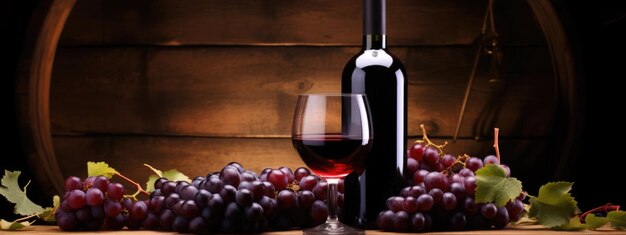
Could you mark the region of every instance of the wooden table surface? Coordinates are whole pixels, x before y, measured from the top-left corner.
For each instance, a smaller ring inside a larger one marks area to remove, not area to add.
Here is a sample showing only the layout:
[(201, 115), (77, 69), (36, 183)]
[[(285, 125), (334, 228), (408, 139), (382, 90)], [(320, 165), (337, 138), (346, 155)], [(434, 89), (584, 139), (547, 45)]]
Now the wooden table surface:
[[(468, 231), (442, 232), (420, 233), (423, 234), (454, 235), (469, 235), (488, 234), (508, 235), (517, 234), (559, 234), (592, 234), (596, 235), (605, 234), (626, 234), (626, 231), (622, 230), (615, 230), (606, 226), (594, 231), (587, 230), (583, 231), (558, 231), (548, 230), (541, 226), (535, 225), (524, 225), (522, 226), (509, 226), (503, 230), (490, 230)], [(62, 231), (57, 226), (49, 226), (35, 225), (31, 229), (23, 231), (0, 231), (0, 234), (13, 234), (17, 235), (24, 234), (32, 235), (49, 234), (92, 234), (95, 232), (72, 232), (70, 233)], [(139, 230), (133, 231), (124, 230), (120, 231), (98, 231), (97, 234), (113, 234), (136, 235), (154, 235), (177, 234), (173, 232), (154, 231), (146, 230)], [(293, 231), (272, 232), (264, 233), (270, 235), (279, 235), (302, 234), (300, 230), (291, 230)], [(385, 232), (373, 230), (367, 230), (366, 234), (378, 235), (391, 234), (396, 234), (398, 233)]]

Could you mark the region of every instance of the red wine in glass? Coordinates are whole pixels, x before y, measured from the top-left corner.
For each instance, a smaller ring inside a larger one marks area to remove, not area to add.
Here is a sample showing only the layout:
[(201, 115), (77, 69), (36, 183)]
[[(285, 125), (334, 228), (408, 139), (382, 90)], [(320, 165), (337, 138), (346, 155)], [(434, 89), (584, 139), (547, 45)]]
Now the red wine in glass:
[(307, 166), (316, 174), (324, 178), (334, 178), (339, 179), (344, 177), (353, 171), (362, 172), (364, 165), (365, 157), (371, 146), (371, 139), (364, 139), (359, 136), (349, 136), (338, 133), (323, 134), (297, 135), (292, 138), (294, 146)]
[(370, 150), (373, 140), (371, 116), (366, 96), (362, 94), (342, 94), (311, 94), (299, 95), (293, 121), (292, 142), (300, 157), (315, 174), (327, 180), (329, 186), (328, 191), (328, 215), (326, 223), (303, 231), (305, 235), (353, 234), (357, 235), (364, 234), (363, 230), (350, 227), (340, 222), (337, 217), (337, 185), (340, 179), (353, 172), (362, 173), (365, 163), (366, 157)]

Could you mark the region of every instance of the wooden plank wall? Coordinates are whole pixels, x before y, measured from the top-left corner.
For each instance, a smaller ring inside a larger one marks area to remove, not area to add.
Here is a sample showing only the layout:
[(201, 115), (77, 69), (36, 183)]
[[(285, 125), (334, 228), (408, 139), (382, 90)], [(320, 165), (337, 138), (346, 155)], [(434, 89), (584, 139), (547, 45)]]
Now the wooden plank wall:
[[(294, 167), (304, 165), (291, 147), (289, 135), (296, 94), (307, 92), (339, 92), (340, 75), (345, 62), (359, 50), (361, 38), (361, 1), (305, 0), (301, 1), (133, 0), (79, 0), (64, 30), (54, 66), (51, 94), (51, 114), (55, 149), (61, 168), (66, 175), (84, 175), (84, 163), (89, 160), (102, 160), (138, 179), (146, 178), (149, 172), (135, 169), (147, 162), (161, 169), (178, 168), (190, 175), (205, 175), (231, 161), (238, 161), (255, 170), (283, 165)], [(451, 152), (460, 154), (465, 152), (481, 156), (492, 152), (489, 137), (495, 125), (502, 129), (504, 161), (523, 172), (538, 171), (532, 160), (545, 158), (555, 117), (555, 90), (549, 55), (542, 34), (524, 0), (497, 2), (496, 17), (504, 45), (505, 75), (500, 82), (488, 82), (488, 66), (482, 66), (470, 100), (461, 134), (462, 139), (448, 148)], [(472, 44), (479, 32), (487, 1), (435, 0), (388, 0), (388, 31), (391, 50), (407, 67), (409, 82), (409, 134), (413, 139), (419, 136), (418, 123), (425, 123), (432, 136), (444, 141), (452, 137), (475, 51)]]

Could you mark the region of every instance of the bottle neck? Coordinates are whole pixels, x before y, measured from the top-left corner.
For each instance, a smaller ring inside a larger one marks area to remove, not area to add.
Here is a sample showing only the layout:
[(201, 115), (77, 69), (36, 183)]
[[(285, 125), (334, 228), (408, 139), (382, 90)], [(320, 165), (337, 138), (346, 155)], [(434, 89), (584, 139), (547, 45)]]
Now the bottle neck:
[(386, 46), (386, 0), (363, 0), (363, 49), (384, 49)]

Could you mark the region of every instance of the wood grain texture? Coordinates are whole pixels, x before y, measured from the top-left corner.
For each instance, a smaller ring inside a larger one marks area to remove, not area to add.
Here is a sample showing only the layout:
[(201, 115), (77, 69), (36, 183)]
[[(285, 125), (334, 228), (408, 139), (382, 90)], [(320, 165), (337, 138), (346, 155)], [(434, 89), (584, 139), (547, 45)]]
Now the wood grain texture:
[[(360, 1), (307, 0), (303, 1), (274, 0), (260, 1), (242, 1), (192, 0), (188, 1), (166, 0), (91, 0), (79, 1), (68, 23), (61, 42), (65, 45), (176, 45), (283, 45), (287, 44), (308, 45), (360, 45), (362, 32), (362, 13)], [(479, 34), (487, 1), (419, 0), (399, 0), (387, 2), (388, 33), (392, 45), (466, 45), (472, 43)], [(532, 14), (523, 0), (516, 0), (509, 4), (497, 4), (498, 27), (502, 28), (503, 42), (511, 44), (545, 44), (540, 30), (533, 23)], [(524, 29), (519, 31), (520, 21)]]
[[(626, 234), (626, 232), (613, 229), (607, 226), (604, 226), (595, 231), (586, 230), (582, 231), (568, 232), (549, 230), (539, 225), (520, 225), (516, 226), (510, 225), (502, 230), (490, 230), (468, 231), (453, 231), (443, 232), (421, 233), (426, 235), (430, 234), (445, 235), (488, 235), (492, 234), (505, 235), (532, 235), (555, 234), (601, 234)], [(136, 235), (157, 235), (178, 234), (173, 232), (139, 230), (132, 231), (128, 230), (123, 230), (121, 231), (99, 231), (95, 234), (113, 234)], [(43, 235), (68, 234), (55, 226), (51, 226), (33, 225), (33, 230), (29, 230), (30, 234), (37, 235)], [(298, 230), (290, 230), (292, 231), (272, 232), (262, 233), (269, 235), (284, 235), (299, 234), (302, 232)], [(383, 232), (379, 230), (367, 230), (365, 234), (374, 235), (383, 235), (404, 234), (406, 233), (401, 233)], [(72, 234), (94, 234), (94, 232), (72, 232)]]
[[(152, 172), (143, 166), (145, 162), (159, 169), (165, 170), (175, 168), (192, 177), (206, 175), (211, 172), (218, 171), (228, 163), (234, 161), (242, 163), (245, 168), (258, 172), (267, 167), (287, 166), (293, 169), (304, 165), (288, 138), (210, 138), (188, 137), (144, 137), (112, 136), (79, 136), (70, 137), (55, 136), (54, 141), (59, 166), (66, 177), (72, 175), (86, 177), (86, 161), (105, 161), (125, 175), (140, 182), (144, 182)], [(521, 176), (526, 190), (536, 191), (538, 186), (528, 182), (544, 182), (554, 168), (553, 160), (545, 157), (550, 150), (549, 141), (545, 138), (538, 139), (501, 139), (502, 162), (507, 164), (513, 169), (512, 176)], [(457, 155), (465, 153), (475, 156), (482, 157), (493, 153), (492, 140), (460, 140), (454, 143), (447, 139), (432, 139), (438, 143), (449, 141), (446, 152)], [(412, 144), (415, 139), (410, 139), (406, 145)], [(541, 165), (535, 164), (541, 160)]]
[[(347, 47), (222, 47), (198, 48), (194, 47), (158, 48), (63, 48), (59, 50), (52, 83), (51, 116), (55, 134), (71, 135), (113, 133), (117, 134), (250, 137), (286, 136), (290, 134), (292, 117), (297, 94), (308, 92), (340, 92), (340, 73), (345, 62), (359, 48)], [(489, 82), (484, 71), (480, 73), (473, 90), (460, 136), (490, 136), (494, 126), (501, 127), (503, 136), (544, 136), (550, 134), (554, 113), (554, 82), (551, 78), (550, 64), (545, 47), (505, 48), (506, 75), (500, 83)], [(418, 123), (425, 123), (433, 136), (452, 136), (466, 83), (474, 50), (470, 47), (435, 48), (425, 47), (394, 48), (394, 53), (405, 63), (408, 73), (409, 135), (418, 135)]]

